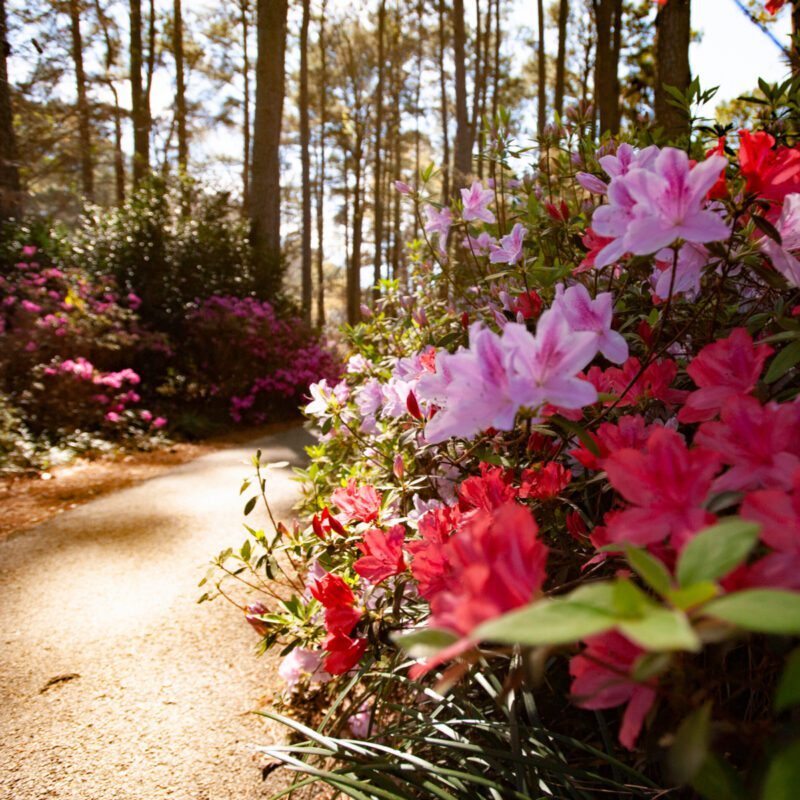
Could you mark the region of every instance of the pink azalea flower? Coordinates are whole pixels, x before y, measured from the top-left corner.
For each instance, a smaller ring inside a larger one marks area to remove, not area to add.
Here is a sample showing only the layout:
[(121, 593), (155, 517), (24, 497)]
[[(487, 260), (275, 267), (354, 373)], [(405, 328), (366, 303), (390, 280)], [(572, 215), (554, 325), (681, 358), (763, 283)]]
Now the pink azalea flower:
[(589, 382), (575, 376), (593, 359), (597, 351), (597, 334), (586, 331), (576, 332), (572, 330), (563, 315), (556, 310), (551, 309), (542, 314), (538, 322), (535, 337), (531, 337), (524, 325), (513, 323), (506, 326), (503, 336), (509, 350), (509, 393), (518, 407), (539, 408), (546, 403), (569, 409), (574, 409), (595, 403), (598, 393)]
[(160, 416), (155, 418), (152, 422), (152, 426), (157, 429), (161, 429), (167, 425), (167, 419)]
[(523, 245), (525, 230), (524, 226), (520, 223), (516, 223), (512, 229), (511, 233), (501, 238), (499, 245), (492, 246), (490, 257), (490, 263), (503, 263), (514, 264), (518, 262), (522, 256), (523, 252)]
[(296, 647), (283, 659), (278, 669), (278, 674), (284, 681), (291, 692), (302, 679), (309, 678), (311, 683), (322, 683), (331, 677), (322, 669), (322, 652)]
[(625, 237), (626, 248), (635, 254), (649, 254), (668, 246), (679, 238), (690, 242), (701, 243), (726, 239), (729, 235), (729, 228), (717, 213), (703, 208), (707, 194), (727, 165), (727, 159), (716, 154), (690, 168), (687, 154), (682, 150), (668, 147), (663, 149), (649, 170), (635, 169), (625, 178), (628, 189), (635, 201), (635, 220), (629, 227)]
[(493, 191), (483, 188), (480, 182), (475, 181), (469, 189), (464, 188), (460, 190), (463, 206), (463, 212), (462, 216), (465, 221), (483, 221), (487, 223), (495, 223), (495, 216), (492, 211), (488, 209), (488, 205), (494, 200), (494, 195)]
[(584, 284), (577, 284), (565, 289), (560, 283), (556, 288), (556, 295), (553, 305), (564, 317), (573, 331), (587, 331), (595, 334), (597, 350), (613, 363), (622, 364), (628, 357), (628, 346), (623, 336), (611, 328), (613, 313), (613, 296), (610, 292), (599, 293), (593, 301)]
[(792, 287), (800, 287), (800, 262), (795, 255), (800, 249), (800, 194), (787, 194), (779, 219), (776, 225), (777, 230), (781, 237), (781, 245), (765, 235), (761, 240), (760, 245), (761, 249), (770, 259), (774, 267), (787, 281)]
[[(694, 300), (700, 292), (703, 269), (707, 266), (709, 257), (707, 249), (702, 245), (686, 243), (679, 250), (676, 264), (674, 258), (674, 252), (666, 247), (655, 255), (656, 267), (651, 278), (655, 294), (659, 300), (665, 301), (669, 296), (671, 287), (673, 296), (681, 294), (690, 300)], [(676, 275), (673, 280), (673, 266)]]
[(26, 245), (22, 247), (22, 255), (25, 257), (30, 257), (35, 256), (38, 251), (37, 247), (33, 245)]
[(501, 337), (476, 323), (469, 328), (470, 349), (461, 349), (454, 354), (440, 353), (436, 360), (436, 373), (422, 375), (417, 388), (420, 397), (439, 406), (439, 411), (428, 421), (425, 431), (426, 440), (431, 443), (441, 442), (453, 436), (469, 437), (489, 427), (507, 430), (513, 427), (517, 408), (509, 393), (509, 378), (505, 367), (506, 353)]
[(119, 422), (120, 418), (119, 414), (113, 411), (109, 411), (111, 412), (106, 413), (105, 418), (108, 422), (115, 423)]
[(399, 524), (394, 526), (386, 533), (378, 529), (371, 529), (364, 534), (363, 542), (358, 544), (358, 548), (364, 555), (356, 561), (353, 567), (356, 573), (373, 584), (377, 584), (390, 577), (404, 572), (406, 568), (402, 547), (406, 532), (404, 526)]
[(469, 235), (463, 240), (463, 244), (464, 248), (471, 251), (477, 256), (488, 256), (492, 248), (497, 246), (497, 242), (489, 233), (484, 231), (477, 238)]
[(649, 434), (645, 450), (621, 449), (608, 456), (603, 463), (610, 483), (631, 505), (606, 519), (609, 539), (615, 542), (628, 542), (638, 545), (653, 545), (668, 538), (677, 551), (694, 535), (714, 518), (702, 507), (710, 491), (713, 479), (720, 467), (720, 458), (715, 452), (699, 447), (688, 449), (682, 437), (676, 431), (658, 426)]
[(405, 195), (409, 195), (412, 190), (410, 186), (406, 183), (397, 179), (394, 184), (396, 190), (401, 194)]
[(794, 403), (777, 404), (773, 402), (762, 405), (755, 397), (739, 395), (728, 399), (722, 408), (720, 421), (703, 422), (695, 437), (695, 443), (715, 452), (730, 469), (714, 482), (715, 492), (754, 490), (761, 488), (776, 488), (789, 489), (795, 472), (800, 466), (800, 404)]
[(583, 708), (596, 710), (611, 708), (627, 703), (619, 735), (620, 743), (628, 749), (633, 749), (645, 719), (656, 699), (655, 684), (653, 680), (643, 683), (637, 682), (631, 677), (636, 661), (645, 651), (620, 634), (613, 631), (586, 639), (587, 647), (583, 652), (570, 660), (570, 673), (573, 679), (571, 693), (577, 705)]
[(450, 571), (446, 589), (431, 598), (431, 626), (447, 629), (465, 636), (483, 622), (528, 603), (539, 593), (544, 579), (548, 550), (538, 537), (538, 527), (530, 511), (522, 506), (511, 502), (491, 511), (480, 510), (448, 540), (445, 549)]
[(452, 213), (450, 209), (446, 207), (440, 210), (431, 205), (427, 205), (425, 211), (427, 220), (425, 227), (425, 231), (430, 234), (438, 234), (440, 247), (445, 244), (453, 221)]
[(731, 397), (750, 393), (755, 387), (761, 374), (765, 360), (774, 352), (769, 345), (762, 344), (754, 346), (753, 341), (746, 329), (738, 328), (732, 331), (728, 337), (705, 346), (687, 367), (687, 372), (699, 388), (688, 396), (685, 406), (679, 411), (678, 418), (681, 423), (701, 422), (714, 418), (726, 401)]
[(616, 148), (616, 153), (602, 156), (597, 161), (610, 178), (614, 179), (625, 175), (636, 167), (648, 169), (658, 156), (659, 150), (654, 144), (642, 150), (637, 150), (628, 143), (622, 143)]
[(381, 496), (372, 485), (359, 485), (355, 479), (350, 479), (345, 487), (338, 488), (331, 494), (331, 500), (340, 510), (339, 520), (345, 523), (353, 521), (372, 522), (379, 516), (381, 508)]
[(598, 195), (605, 195), (608, 190), (608, 185), (598, 177), (592, 174), (584, 172), (578, 172), (576, 178), (579, 184), (590, 193)]

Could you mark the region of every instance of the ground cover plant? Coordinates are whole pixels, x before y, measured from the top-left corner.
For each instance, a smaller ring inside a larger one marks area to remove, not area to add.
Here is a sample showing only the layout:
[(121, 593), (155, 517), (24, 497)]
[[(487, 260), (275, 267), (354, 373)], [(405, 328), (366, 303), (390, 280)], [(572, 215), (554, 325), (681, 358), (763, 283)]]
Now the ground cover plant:
[[(424, 223), (410, 283), (387, 282), (367, 319), (348, 330), (350, 353), (344, 378), (313, 385), (305, 412), (320, 435), (305, 472), (304, 517), (292, 527), (252, 523), (241, 551), (220, 553), (207, 596), (234, 594), (237, 579), (265, 593), (244, 608), (265, 649), (280, 649), (288, 691), (304, 699), (282, 720), (297, 734), (291, 742), (263, 748), (308, 783), (321, 782), (355, 798), (784, 797), (797, 777), (800, 607), (800, 403), (800, 155), (792, 120), (797, 84), (766, 87), (759, 123), (750, 130), (700, 124), (680, 147), (653, 144), (646, 132), (592, 142), (589, 109), (574, 107), (544, 141), (528, 173), (514, 174), (510, 165), (532, 157), (510, 137), (501, 114), (488, 160), (491, 178), (462, 189), (455, 204), (441, 206), (433, 167), (396, 187)], [(256, 460), (257, 476), (242, 486), (248, 516), (269, 494), (269, 467)], [(314, 696), (326, 712), (308, 714)]]

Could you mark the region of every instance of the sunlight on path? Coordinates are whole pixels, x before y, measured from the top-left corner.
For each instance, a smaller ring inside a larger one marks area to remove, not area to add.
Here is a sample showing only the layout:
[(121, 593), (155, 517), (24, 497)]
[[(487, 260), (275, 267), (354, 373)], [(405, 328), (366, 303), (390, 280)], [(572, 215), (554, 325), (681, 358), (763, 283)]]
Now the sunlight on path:
[[(246, 445), (205, 456), (154, 479), (83, 506), (0, 544), (0, 799), (61, 798), (65, 800), (220, 800), (268, 797), (260, 778), (260, 762), (251, 755), (248, 744), (273, 740), (275, 733), (248, 711), (269, 701), (275, 674), (274, 661), (254, 656), (256, 640), (235, 609), (223, 601), (197, 606), (198, 584), (213, 554), (244, 541), (238, 485), (252, 471), (246, 462), (258, 446), (267, 460), (302, 464), (309, 436), (299, 427)], [(298, 494), (288, 468), (273, 472), (270, 500), (285, 519)]]

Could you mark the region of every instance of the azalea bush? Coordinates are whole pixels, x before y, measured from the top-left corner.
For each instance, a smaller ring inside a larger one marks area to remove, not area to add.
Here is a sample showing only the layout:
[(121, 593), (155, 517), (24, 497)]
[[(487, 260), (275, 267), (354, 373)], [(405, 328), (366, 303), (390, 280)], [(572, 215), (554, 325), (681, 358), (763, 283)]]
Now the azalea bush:
[(228, 295), (214, 295), (192, 305), (186, 314), (180, 352), (186, 384), (184, 395), (189, 402), (217, 405), (236, 422), (263, 423), (281, 409), (296, 408), (313, 382), (320, 380), (334, 380), (339, 377), (340, 367), (333, 350), (299, 317), (287, 314), (279, 316), (272, 304), (252, 297), (241, 298)]
[[(348, 331), (350, 354), (343, 380), (313, 385), (306, 413), (319, 434), (305, 478), (304, 517), (292, 527), (253, 524), (241, 551), (220, 553), (210, 591), (237, 599), (232, 582), (261, 588), (265, 597), (240, 600), (265, 649), (280, 648), (290, 698), (324, 697), (327, 713), (303, 713), (303, 702), (285, 720), (301, 740), (264, 749), (310, 782), (322, 781), (351, 797), (632, 797), (779, 798), (796, 784), (800, 679), (800, 308), (800, 159), (787, 98), (797, 87), (770, 87), (757, 130), (699, 127), (684, 148), (653, 145), (643, 133), (597, 144), (587, 137), (591, 116), (575, 108), (541, 148), (532, 171), (517, 178), (509, 166), (528, 156), (501, 127), (489, 159), (491, 180), (463, 189), (452, 207), (439, 206), (433, 167), (414, 185), (397, 183), (423, 224), (411, 285), (386, 284), (368, 319)], [(259, 495), (269, 500), (269, 467), (256, 459), (255, 493), (244, 510), (252, 515)]]
[(122, 296), (112, 278), (94, 279), (75, 267), (56, 267), (48, 253), (33, 245), (24, 245), (0, 276), (3, 298), (0, 304), (0, 393), (3, 397), (8, 442), (0, 455), (0, 467), (13, 469), (48, 462), (56, 445), (79, 450), (95, 448), (98, 440), (128, 440), (144, 446), (167, 422), (142, 404), (140, 375), (130, 366), (140, 352), (163, 345), (163, 339), (142, 329), (136, 312), (142, 301), (133, 293)]

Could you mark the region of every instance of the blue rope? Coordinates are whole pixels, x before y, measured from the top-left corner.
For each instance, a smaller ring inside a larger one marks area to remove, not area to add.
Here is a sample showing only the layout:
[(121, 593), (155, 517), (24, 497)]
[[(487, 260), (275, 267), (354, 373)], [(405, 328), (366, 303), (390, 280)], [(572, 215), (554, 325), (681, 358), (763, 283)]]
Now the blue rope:
[(744, 15), (755, 25), (780, 49), (782, 53), (788, 57), (789, 53), (787, 49), (766, 25), (756, 18), (747, 7), (743, 4), (742, 0), (734, 0), (735, 3)]

